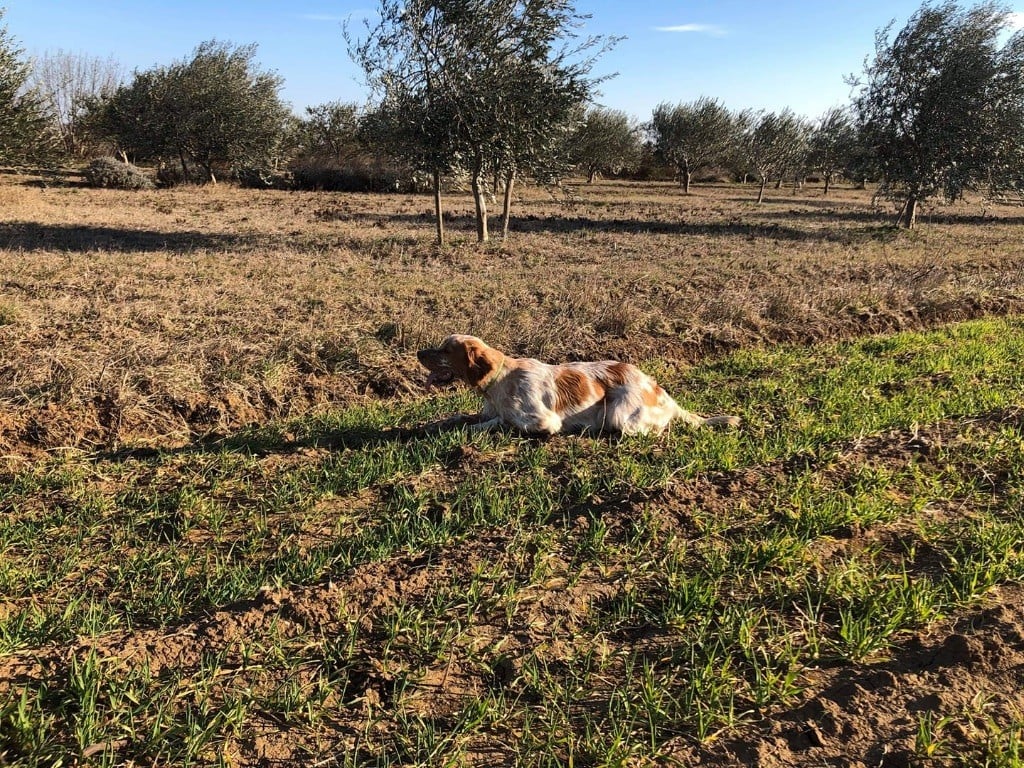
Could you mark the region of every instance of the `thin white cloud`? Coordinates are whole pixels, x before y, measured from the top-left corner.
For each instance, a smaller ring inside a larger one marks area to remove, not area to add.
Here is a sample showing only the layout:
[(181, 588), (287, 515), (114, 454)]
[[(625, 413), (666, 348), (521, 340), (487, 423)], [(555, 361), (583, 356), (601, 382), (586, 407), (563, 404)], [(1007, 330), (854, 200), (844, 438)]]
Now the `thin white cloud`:
[(1024, 29), (1024, 12), (1012, 12), (1007, 15), (1007, 27), (1014, 30), (1020, 29)]
[(695, 23), (688, 23), (679, 25), (655, 27), (654, 30), (662, 32), (685, 33), (696, 33), (714, 36), (724, 36), (726, 33), (726, 29), (719, 25)]

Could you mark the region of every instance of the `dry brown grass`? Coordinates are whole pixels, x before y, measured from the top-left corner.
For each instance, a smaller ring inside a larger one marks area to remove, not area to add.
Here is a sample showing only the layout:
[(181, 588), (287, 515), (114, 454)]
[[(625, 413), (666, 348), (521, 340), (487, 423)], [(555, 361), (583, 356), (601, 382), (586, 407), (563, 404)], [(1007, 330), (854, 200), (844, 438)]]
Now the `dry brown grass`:
[(806, 341), (1019, 310), (1024, 296), (1024, 262), (1019, 254), (1022, 210), (967, 203), (925, 211), (920, 232), (898, 233), (889, 228), (890, 212), (870, 208), (870, 193), (842, 188), (825, 200), (819, 188), (779, 192), (757, 207), (750, 187), (699, 187), (687, 198), (674, 185), (610, 182), (577, 186), (571, 207), (542, 190), (525, 190), (516, 206), (511, 240), (480, 247), (474, 242), (471, 199), (457, 194), (447, 199), (454, 244), (440, 252), (433, 245), (428, 196), (261, 192), (227, 187), (130, 192), (26, 184), (25, 177), (8, 176), (0, 188), (5, 223), (0, 224), (0, 443), (7, 454), (61, 446), (109, 446), (142, 441), (169, 446), (272, 417), (291, 416), (368, 397), (406, 397), (421, 391), (413, 350), (452, 331), (473, 332), (512, 352), (550, 359), (608, 356), (686, 362), (713, 352), (762, 341)]

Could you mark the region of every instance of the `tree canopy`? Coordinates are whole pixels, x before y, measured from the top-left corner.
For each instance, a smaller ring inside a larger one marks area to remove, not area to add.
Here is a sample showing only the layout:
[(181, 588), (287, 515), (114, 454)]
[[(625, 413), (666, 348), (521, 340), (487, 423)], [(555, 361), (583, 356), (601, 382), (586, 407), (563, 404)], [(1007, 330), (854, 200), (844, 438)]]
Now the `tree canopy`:
[[(41, 99), (36, 91), (28, 86), (31, 67), (4, 24), (0, 29), (0, 164), (12, 165), (44, 159), (50, 156), (55, 144), (55, 136), (50, 129), (50, 122)], [(0, 22), (5, 12), (0, 8)]]
[(780, 178), (790, 168), (801, 161), (800, 154), (803, 150), (807, 132), (805, 122), (788, 108), (778, 112), (760, 112), (746, 111), (737, 116), (739, 155), (742, 161), (760, 180), (757, 202), (763, 202), (765, 188), (771, 177)]
[(809, 141), (809, 164), (821, 171), (824, 181), (824, 195), (828, 196), (832, 181), (852, 164), (857, 149), (858, 135), (855, 125), (847, 110), (835, 107), (824, 112), (813, 128)]
[(598, 173), (617, 173), (638, 163), (641, 150), (638, 128), (624, 111), (592, 106), (586, 113), (582, 123), (573, 134), (571, 140), (571, 158), (574, 165), (586, 173), (589, 182), (593, 182)]
[(870, 144), (884, 178), (884, 191), (905, 201), (898, 222), (913, 228), (920, 202), (938, 194), (952, 200), (980, 181), (1005, 176), (1019, 146), (1024, 82), (1024, 32), (1019, 32), (1000, 47), (1000, 35), (1007, 25), (1007, 10), (990, 2), (964, 9), (951, 0), (937, 5), (924, 4), (903, 28), (892, 37), (892, 23), (876, 34), (874, 59), (865, 63), (863, 78), (851, 81), (860, 88), (853, 102), (864, 136)]
[(735, 130), (733, 115), (724, 105), (712, 98), (702, 97), (692, 102), (673, 105), (661, 103), (654, 109), (650, 128), (656, 150), (675, 170), (685, 193), (689, 193), (690, 183), (693, 171), (722, 161), (734, 142)]
[(585, 17), (576, 13), (570, 0), (381, 0), (379, 21), (361, 41), (348, 34), (350, 55), (363, 69), (377, 100), (375, 126), (388, 137), (404, 160), (434, 175), (439, 240), (443, 240), (440, 203), (440, 176), (458, 167), (469, 175), (476, 205), (478, 240), (489, 238), (484, 185), (485, 175), (503, 176), (506, 184), (506, 223), (512, 180), (521, 169), (539, 172), (559, 159), (574, 118), (591, 95), (596, 82), (588, 76), (597, 56), (611, 42), (596, 38), (576, 39), (575, 32)]
[(236, 46), (209, 40), (199, 45), (190, 59), (136, 73), (130, 83), (117, 89), (110, 98), (98, 103), (96, 121), (99, 130), (116, 142), (124, 152), (138, 159), (165, 162), (178, 161), (187, 176), (189, 163), (201, 168), (208, 180), (215, 181), (215, 169), (222, 166), (237, 169), (272, 164), (277, 146), (284, 136), (289, 110), (278, 96), (283, 80), (275, 74), (258, 70), (255, 61), (256, 45)]

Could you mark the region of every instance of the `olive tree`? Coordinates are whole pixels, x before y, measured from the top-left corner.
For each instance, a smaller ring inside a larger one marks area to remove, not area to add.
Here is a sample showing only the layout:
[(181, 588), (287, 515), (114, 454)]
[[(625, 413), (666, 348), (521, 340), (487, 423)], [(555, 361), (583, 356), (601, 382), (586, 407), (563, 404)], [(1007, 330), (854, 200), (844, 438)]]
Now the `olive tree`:
[(982, 173), (981, 184), (987, 182), (989, 194), (999, 196), (1007, 192), (1015, 194), (1018, 200), (1024, 201), (1024, 75), (1024, 32), (1018, 32), (1009, 39), (998, 53), (999, 71), (1012, 74), (1002, 78), (1000, 107), (992, 117), (991, 129), (993, 138), (987, 159), (988, 165), (987, 181)]
[[(5, 26), (0, 26), (0, 164), (9, 165), (45, 159), (51, 157), (55, 142), (44, 105), (38, 93), (29, 85), (31, 66)], [(5, 11), (0, 7), (0, 21)]]
[(641, 153), (639, 129), (625, 112), (601, 107), (593, 107), (587, 110), (581, 125), (571, 135), (571, 154), (574, 164), (587, 175), (588, 183), (593, 183), (598, 173), (618, 173), (637, 164)]
[(564, 135), (580, 105), (589, 99), (596, 81), (588, 77), (597, 55), (608, 45), (601, 37), (576, 40), (574, 31), (586, 17), (577, 14), (570, 0), (381, 0), (378, 23), (367, 26), (365, 38), (357, 39), (346, 29), (350, 55), (362, 68), (375, 95), (378, 130), (391, 137), (404, 160), (433, 176), (439, 241), (443, 240), (440, 201), (440, 177), (458, 167), (469, 175), (475, 203), (478, 241), (489, 240), (485, 184), (487, 174), (503, 175), (506, 183), (506, 219), (514, 175), (524, 167), (539, 168), (565, 146)]
[(685, 193), (689, 193), (692, 174), (695, 170), (723, 161), (734, 141), (734, 125), (732, 113), (718, 101), (707, 97), (702, 97), (693, 102), (676, 104), (660, 103), (653, 111), (650, 130), (656, 150), (675, 170)]
[(458, 166), (459, 157), (454, 145), (454, 130), (444, 104), (434, 96), (433, 89), (412, 90), (394, 89), (386, 94), (361, 120), (360, 130), (364, 143), (381, 148), (416, 171), (430, 175), (433, 194), (437, 245), (444, 245), (446, 237), (442, 201), (442, 178)]
[(303, 155), (336, 159), (343, 159), (358, 153), (361, 149), (360, 142), (361, 112), (359, 105), (350, 102), (333, 101), (306, 107), (305, 117), (298, 121), (295, 142)]
[(376, 101), (363, 120), (362, 128), (379, 146), (387, 146), (390, 152), (417, 171), (428, 173), (432, 179), (437, 240), (440, 246), (445, 242), (442, 201), (442, 177), (458, 165), (456, 91), (458, 77), (449, 58), (456, 55), (459, 47), (457, 29), (445, 16), (445, 9), (428, 0), (381, 0), (377, 25), (367, 25), (365, 38), (357, 40), (346, 25), (345, 36), (350, 57), (363, 69)]
[(1009, 170), (1005, 163), (1014, 162), (1014, 153), (1008, 150), (1017, 139), (1021, 108), (1021, 84), (1024, 77), (1024, 45), (1019, 31), (1004, 45), (999, 44), (1008, 20), (1007, 10), (990, 2), (965, 9), (953, 1), (923, 5), (896, 35), (892, 35), (893, 23), (876, 32), (874, 58), (866, 62), (862, 78), (850, 80), (859, 90), (853, 101), (860, 125), (875, 154), (885, 193), (903, 202), (896, 224), (909, 228), (915, 227), (919, 203), (939, 194), (950, 200), (962, 195), (963, 190)]
[(858, 138), (856, 128), (848, 111), (834, 106), (826, 111), (819, 119), (813, 129), (809, 141), (809, 163), (821, 173), (824, 180), (824, 195), (828, 197), (832, 181), (849, 167), (856, 151)]
[(128, 154), (141, 160), (176, 161), (181, 164), (183, 175), (187, 177), (189, 162), (202, 169), (207, 180), (216, 182), (215, 169), (224, 165), (235, 169), (270, 166), (275, 162), (277, 150), (285, 135), (290, 111), (279, 95), (283, 80), (274, 73), (260, 71), (255, 64), (256, 45), (236, 46), (209, 40), (199, 45), (189, 59), (135, 74), (131, 82), (117, 89), (109, 98), (96, 103), (94, 124)]
[(760, 183), (757, 202), (763, 202), (765, 189), (770, 178), (780, 178), (787, 170), (796, 167), (801, 161), (801, 154), (804, 150), (804, 138), (806, 134), (806, 126), (803, 120), (788, 108), (778, 113), (745, 111), (736, 116), (736, 124), (738, 128), (737, 153), (741, 163), (759, 178)]
[[(585, 102), (590, 98), (593, 84), (584, 74), (589, 65), (567, 63), (565, 51), (555, 53), (547, 42), (534, 40), (522, 46), (522, 50), (506, 67), (508, 97), (497, 103), (497, 129), (489, 143), (492, 169), (504, 188), (502, 218), (502, 237), (508, 236), (513, 186), (518, 175), (528, 175), (541, 183), (555, 183), (572, 169), (571, 138), (579, 123)], [(549, 34), (551, 21), (525, 20), (520, 32), (524, 41)]]

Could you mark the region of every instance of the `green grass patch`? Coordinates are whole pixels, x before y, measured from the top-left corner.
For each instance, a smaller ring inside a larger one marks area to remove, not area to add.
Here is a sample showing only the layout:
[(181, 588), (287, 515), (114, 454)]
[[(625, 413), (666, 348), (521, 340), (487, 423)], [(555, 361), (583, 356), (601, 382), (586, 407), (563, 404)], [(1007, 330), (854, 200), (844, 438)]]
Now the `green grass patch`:
[[(835, 344), (746, 350), (662, 380), (687, 409), (742, 415), (744, 425), (733, 432), (675, 430), (657, 438), (617, 439), (419, 431), (411, 428), (476, 406), (466, 393), (261, 426), (216, 444), (154, 454), (61, 455), (7, 475), (0, 483), (0, 660), (118, 632), (168, 633), (275, 588), (296, 591), (347, 580), (375, 563), (423, 562), (436, 575), (426, 587), (373, 602), (362, 613), (290, 623), (165, 674), (90, 652), (65, 657), (59, 674), (0, 688), (0, 757), (14, 764), (42, 764), (68, 753), (110, 766), (126, 761), (230, 764), (249, 747), (240, 734), (258, 718), (290, 730), (298, 750), (333, 744), (351, 765), (456, 764), (497, 750), (503, 760), (532, 765), (605, 765), (662, 759), (681, 743), (705, 743), (800, 694), (807, 667), (884, 659), (912, 631), (973, 604), (992, 586), (1024, 577), (1023, 443), (1018, 405), (1024, 398), (1024, 322), (1012, 317)], [(993, 724), (989, 752), (1019, 756), (1019, 724)], [(921, 721), (920, 750), (932, 754), (941, 740), (939, 721)]]

